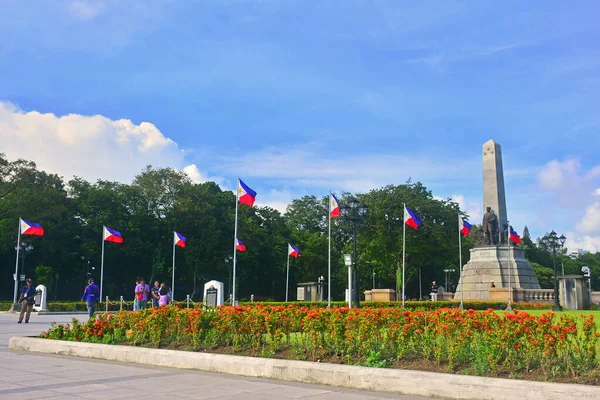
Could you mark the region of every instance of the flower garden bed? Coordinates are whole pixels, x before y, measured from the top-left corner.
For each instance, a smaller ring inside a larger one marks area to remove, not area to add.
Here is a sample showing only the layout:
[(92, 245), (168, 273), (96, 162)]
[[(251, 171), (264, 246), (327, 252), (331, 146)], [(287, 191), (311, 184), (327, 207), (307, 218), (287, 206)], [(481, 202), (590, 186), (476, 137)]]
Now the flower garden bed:
[(483, 311), (448, 309), (411, 311), (394, 308), (330, 309), (289, 306), (256, 306), (226, 307), (210, 310), (170, 307), (134, 312), (101, 314), (82, 325), (74, 319), (72, 324), (55, 326), (40, 336), (52, 339), (126, 345), (327, 362), (376, 367), (393, 367), (476, 375), (534, 379), (600, 385), (600, 337), (592, 315), (575, 317), (567, 315), (557, 316), (550, 312), (537, 316), (518, 311), (500, 315), (492, 309)]

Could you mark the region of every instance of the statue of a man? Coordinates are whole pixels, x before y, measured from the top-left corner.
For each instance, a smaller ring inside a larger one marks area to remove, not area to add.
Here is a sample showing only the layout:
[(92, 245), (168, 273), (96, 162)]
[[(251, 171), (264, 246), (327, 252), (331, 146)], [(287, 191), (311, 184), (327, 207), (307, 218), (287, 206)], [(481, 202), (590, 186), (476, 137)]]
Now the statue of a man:
[(498, 245), (498, 219), (491, 207), (487, 207), (483, 219), (484, 243), (486, 245)]

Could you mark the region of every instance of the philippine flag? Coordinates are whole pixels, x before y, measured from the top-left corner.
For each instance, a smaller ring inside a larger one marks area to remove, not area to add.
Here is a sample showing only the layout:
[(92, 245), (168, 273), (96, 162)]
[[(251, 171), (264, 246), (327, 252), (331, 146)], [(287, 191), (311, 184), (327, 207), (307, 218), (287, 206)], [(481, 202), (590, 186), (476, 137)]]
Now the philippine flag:
[(298, 258), (299, 254), (299, 248), (291, 244), (288, 244), (288, 255), (292, 257)]
[(412, 210), (405, 206), (404, 215), (404, 220), (405, 224), (415, 229), (416, 229), (421, 225), (421, 221), (417, 216)]
[(517, 244), (521, 244), (521, 239), (519, 235), (514, 231), (512, 226), (510, 226), (510, 239), (513, 243)]
[(105, 241), (117, 243), (123, 243), (123, 239), (120, 233), (120, 232), (104, 226), (104, 234), (103, 236)]
[(472, 226), (470, 223), (462, 218), (460, 218), (459, 229), (462, 234), (466, 237), (470, 233)]
[(242, 180), (238, 178), (238, 201), (242, 204), (248, 205), (249, 206), (253, 206), (257, 193), (245, 184)]
[(25, 221), (27, 220), (20, 219), (20, 230), (21, 234), (26, 235), (44, 236), (44, 230), (39, 223), (31, 222)]
[(181, 234), (177, 232), (174, 232), (174, 245), (185, 249), (186, 245), (187, 238)]
[(246, 245), (240, 240), (236, 238), (236, 250), (242, 252), (246, 252)]
[(330, 193), (330, 218), (332, 218), (340, 216), (340, 210), (338, 201), (336, 197), (333, 193)]

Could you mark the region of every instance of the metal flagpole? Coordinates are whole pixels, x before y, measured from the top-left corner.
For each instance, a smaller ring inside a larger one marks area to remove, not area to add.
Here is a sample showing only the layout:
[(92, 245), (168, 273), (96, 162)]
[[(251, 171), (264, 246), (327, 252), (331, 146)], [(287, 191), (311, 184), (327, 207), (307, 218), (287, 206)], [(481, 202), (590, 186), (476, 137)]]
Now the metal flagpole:
[(405, 303), (405, 261), (406, 229), (406, 206), (404, 203), (403, 215), (404, 213), (403, 224), (403, 252), (402, 273), (402, 306), (404, 309)]
[(15, 306), (17, 304), (18, 282), (19, 277), (18, 274), (18, 267), (19, 255), (20, 247), (21, 225), (21, 218), (19, 218), (18, 238), (16, 254), (15, 278), (14, 289), (14, 302)]
[(237, 239), (238, 219), (238, 214), (239, 192), (239, 176), (237, 179), (236, 195), (235, 216), (234, 234), (233, 259), (233, 267), (232, 300), (232, 305), (235, 306), (236, 292), (235, 293), (236, 285), (236, 270), (237, 254), (236, 243)]
[(290, 260), (289, 251), (289, 247), (288, 248), (287, 265), (287, 269), (286, 288), (286, 300), (284, 301), (288, 302), (288, 298), (289, 280), (289, 270)]
[(332, 199), (331, 190), (329, 193), (329, 206), (328, 208), (329, 212), (328, 217), (329, 221), (328, 244), (328, 306), (326, 307), (330, 308), (331, 306), (331, 218), (331, 213)]
[(104, 226), (103, 225), (102, 238), (102, 242), (101, 263), (101, 268), (100, 289), (100, 301), (102, 301), (103, 297), (102, 298), (103, 290), (103, 278), (104, 260), (105, 240), (105, 231), (106, 227)]
[(508, 291), (509, 295), (508, 302), (506, 310), (512, 310), (512, 297), (511, 276), (511, 270), (510, 249), (511, 245), (510, 244), (510, 224), (508, 220), (507, 221), (507, 251), (508, 273)]
[(172, 278), (171, 297), (172, 301), (174, 301), (174, 297), (175, 279), (175, 266), (176, 246), (176, 241), (175, 237), (176, 233), (174, 231), (173, 233), (173, 265)]
[(464, 308), (463, 304), (464, 296), (464, 282), (462, 279), (462, 272), (463, 268), (462, 257), (462, 239), (460, 229), (460, 222), (461, 224), (460, 218), (461, 220), (460, 214), (458, 214), (458, 228), (459, 226), (458, 234), (459, 256), (459, 279), (461, 287), (460, 302), (459, 310), (463, 310)]

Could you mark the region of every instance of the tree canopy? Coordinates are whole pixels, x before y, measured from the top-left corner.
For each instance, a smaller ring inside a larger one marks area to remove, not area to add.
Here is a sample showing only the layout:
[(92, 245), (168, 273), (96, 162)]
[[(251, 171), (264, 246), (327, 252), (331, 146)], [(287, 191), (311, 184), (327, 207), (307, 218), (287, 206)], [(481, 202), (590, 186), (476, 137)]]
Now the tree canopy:
[[(0, 277), (1, 299), (11, 300), (19, 217), (41, 223), (47, 233), (42, 237), (24, 237), (18, 271), (46, 285), (50, 291), (49, 298), (78, 299), (89, 273), (99, 282), (103, 224), (120, 231), (124, 239), (124, 244), (105, 243), (104, 293), (112, 299), (133, 297), (133, 286), (137, 277), (143, 277), (149, 282), (164, 281), (175, 286), (177, 301), (189, 294), (199, 299), (205, 282), (214, 279), (224, 282), (226, 292), (230, 291), (235, 203), (233, 191), (221, 189), (214, 181), (195, 185), (184, 173), (172, 169), (147, 167), (129, 184), (100, 180), (92, 182), (76, 177), (66, 182), (61, 177), (38, 170), (33, 162), (25, 160), (10, 161), (0, 153)], [(455, 286), (458, 280), (457, 215), (468, 217), (452, 199), (439, 200), (421, 182), (409, 182), (399, 185), (390, 185), (364, 193), (342, 193), (339, 197), (341, 204), (353, 196), (369, 207), (365, 220), (358, 228), (358, 261), (361, 292), (372, 287), (374, 275), (376, 288), (396, 288), (402, 261), (403, 207), (405, 203), (418, 214), (423, 223), (417, 231), (407, 226), (406, 245), (406, 271), (407, 297), (419, 297), (419, 271), (424, 295), (432, 280), (444, 281), (444, 269), (450, 267), (457, 271), (449, 277)], [(249, 251), (237, 254), (237, 298), (285, 299), (287, 243), (300, 247), (300, 257), (292, 260), (290, 271), (290, 298), (295, 299), (296, 283), (327, 278), (328, 256), (328, 198), (311, 195), (292, 200), (283, 214), (269, 207), (239, 207), (239, 237), (246, 245)], [(331, 220), (332, 298), (342, 300), (348, 274), (341, 255), (352, 252), (352, 228), (339, 217)], [(548, 269), (552, 268), (552, 256), (540, 242), (534, 243), (527, 233), (522, 240), (544, 286), (549, 285)], [(593, 286), (597, 287), (600, 270), (600, 253), (583, 255), (574, 260), (561, 253), (558, 261), (567, 273), (577, 273), (583, 264), (592, 267)], [(173, 240), (173, 231), (182, 232), (188, 239), (186, 249), (177, 249), (176, 280), (171, 284)], [(469, 249), (475, 245), (470, 235), (463, 240), (463, 264), (468, 261)], [(481, 228), (474, 224), (475, 233)]]

